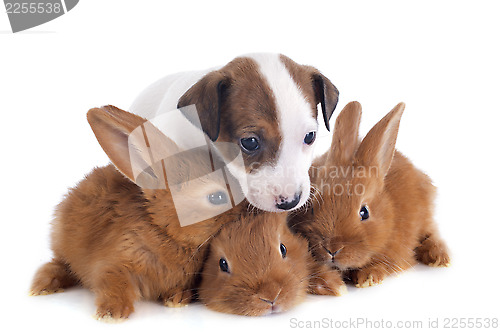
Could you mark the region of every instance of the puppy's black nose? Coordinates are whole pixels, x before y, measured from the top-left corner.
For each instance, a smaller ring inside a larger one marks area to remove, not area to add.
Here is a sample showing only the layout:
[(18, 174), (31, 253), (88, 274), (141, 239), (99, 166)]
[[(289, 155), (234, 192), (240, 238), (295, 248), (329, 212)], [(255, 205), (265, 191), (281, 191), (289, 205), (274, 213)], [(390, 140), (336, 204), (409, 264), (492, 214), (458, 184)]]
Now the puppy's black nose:
[(301, 193), (297, 194), (296, 193), (292, 201), (287, 201), (285, 197), (280, 196), (280, 203), (277, 203), (276, 206), (279, 209), (285, 210), (289, 210), (295, 207), (299, 203), (301, 195)]

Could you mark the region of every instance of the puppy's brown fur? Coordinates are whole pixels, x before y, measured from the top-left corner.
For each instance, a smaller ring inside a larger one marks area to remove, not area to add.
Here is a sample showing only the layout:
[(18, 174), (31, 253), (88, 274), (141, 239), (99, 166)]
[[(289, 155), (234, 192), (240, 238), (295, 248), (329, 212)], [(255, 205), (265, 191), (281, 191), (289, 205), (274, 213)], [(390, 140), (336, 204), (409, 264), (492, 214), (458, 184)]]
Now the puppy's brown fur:
[[(238, 218), (246, 206), (245, 201), (228, 212), (198, 223), (184, 227), (180, 225), (168, 186), (163, 189), (143, 189), (130, 179), (135, 179), (128, 149), (131, 132), (137, 127), (146, 125), (146, 120), (111, 106), (89, 111), (88, 119), (100, 143), (115, 165), (97, 168), (70, 191), (56, 209), (52, 232), (52, 248), (54, 255), (52, 262), (43, 265), (36, 274), (32, 286), (32, 294), (37, 295), (55, 292), (79, 283), (96, 293), (97, 317), (126, 318), (134, 311), (134, 301), (140, 298), (165, 301), (167, 305), (181, 305), (190, 301), (195, 281), (204, 259), (208, 240), (223, 224)], [(167, 166), (189, 174), (197, 170), (204, 159), (192, 157), (184, 159), (179, 159)], [(150, 142), (163, 143), (163, 148), (175, 148), (170, 141), (157, 131), (149, 137)], [(154, 178), (161, 178), (161, 174), (153, 166)], [(196, 190), (200, 188), (186, 188), (183, 190)]]
[[(311, 249), (317, 261), (349, 274), (356, 286), (364, 287), (379, 283), (388, 275), (406, 269), (415, 264), (417, 260), (432, 266), (447, 266), (450, 260), (445, 243), (440, 237), (433, 219), (433, 205), (435, 190), (429, 177), (414, 167), (410, 161), (395, 149), (399, 122), (404, 109), (404, 104), (399, 104), (370, 131), (360, 144), (358, 134), (361, 115), (361, 107), (359, 103), (353, 102), (347, 105), (337, 118), (330, 151), (316, 160), (310, 172), (313, 185), (322, 195), (308, 212), (294, 216), (290, 221), (290, 225), (309, 239)], [(369, 210), (369, 219), (361, 220), (360, 211), (364, 205)]]
[[(188, 90), (179, 100), (177, 107), (181, 108), (190, 105), (196, 105), (200, 122), (203, 130), (212, 141), (229, 142), (238, 145), (241, 138), (254, 136), (259, 137), (265, 148), (256, 153), (243, 155), (247, 172), (253, 171), (268, 161), (276, 159), (283, 138), (280, 134), (277, 113), (277, 107), (274, 94), (269, 84), (260, 72), (258, 63), (250, 57), (237, 57), (220, 69), (210, 72)], [(279, 55), (281, 60), (300, 89), (310, 106), (311, 115), (317, 118), (317, 105), (320, 104), (327, 129), (329, 130), (329, 121), (338, 102), (339, 90), (317, 69), (310, 66), (300, 65), (284, 55)]]

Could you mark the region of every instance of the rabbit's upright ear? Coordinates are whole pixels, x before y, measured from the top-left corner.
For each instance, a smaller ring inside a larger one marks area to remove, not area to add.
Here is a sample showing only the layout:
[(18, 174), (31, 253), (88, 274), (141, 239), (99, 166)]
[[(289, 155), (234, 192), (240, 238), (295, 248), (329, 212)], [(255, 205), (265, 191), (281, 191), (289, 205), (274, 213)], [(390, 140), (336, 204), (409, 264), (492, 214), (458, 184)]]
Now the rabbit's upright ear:
[(359, 143), (358, 137), (359, 133), (359, 127), (362, 113), (361, 106), (359, 102), (354, 101), (347, 104), (337, 117), (333, 134), (330, 152), (329, 150), (326, 163), (329, 165), (343, 165), (352, 162), (355, 151)]
[(149, 189), (164, 189), (166, 185), (161, 160), (178, 152), (177, 146), (151, 123), (145, 119), (109, 105), (99, 108), (95, 108), (88, 111), (87, 116), (88, 121), (99, 143), (117, 169), (141, 187)]
[(391, 165), (395, 150), (395, 146), (401, 117), (405, 107), (405, 103), (399, 103), (381, 120), (371, 129), (361, 143), (356, 155), (356, 162), (364, 166), (375, 166), (379, 168), (377, 174), (383, 178), (387, 173)]

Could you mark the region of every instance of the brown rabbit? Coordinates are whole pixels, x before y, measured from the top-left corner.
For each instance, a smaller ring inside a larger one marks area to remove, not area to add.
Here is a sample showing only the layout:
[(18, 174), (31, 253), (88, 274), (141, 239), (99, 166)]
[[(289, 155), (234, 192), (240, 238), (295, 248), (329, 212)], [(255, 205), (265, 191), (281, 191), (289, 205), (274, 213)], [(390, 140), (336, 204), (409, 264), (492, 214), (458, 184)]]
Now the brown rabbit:
[(361, 104), (351, 101), (337, 117), (330, 150), (314, 162), (310, 174), (314, 188), (320, 192), (321, 196), (306, 213), (296, 215), (289, 221), (292, 228), (308, 238), (312, 252), (317, 261), (345, 273), (357, 287), (365, 287), (380, 283), (387, 275), (404, 270), (415, 264), (417, 260), (432, 266), (448, 266), (450, 261), (446, 246), (440, 237), (433, 219), (433, 205), (435, 190), (429, 177), (414, 167), (410, 161), (395, 149), (399, 124), (405, 105), (400, 103), (370, 130), (360, 144), (358, 136), (361, 113)]
[[(166, 305), (180, 305), (191, 301), (191, 292), (204, 260), (208, 241), (223, 224), (238, 218), (241, 212), (247, 210), (245, 201), (221, 215), (229, 203), (220, 201), (227, 193), (225, 183), (202, 183), (198, 186), (195, 181), (181, 182), (196, 177), (207, 160), (201, 151), (191, 151), (183, 156), (172, 141), (144, 119), (111, 106), (88, 111), (88, 120), (97, 138), (114, 165), (97, 168), (72, 189), (56, 209), (52, 232), (53, 260), (41, 267), (35, 275), (32, 287), (32, 295), (49, 294), (77, 284), (90, 288), (96, 294), (97, 318), (127, 318), (134, 309), (134, 301), (140, 298), (155, 300), (163, 300)], [(188, 194), (191, 200), (183, 203), (196, 213), (214, 216), (204, 221), (181, 227), (177, 212), (183, 209), (182, 202), (174, 207), (172, 193), (174, 189)], [(147, 149), (141, 141), (141, 136), (149, 148), (154, 145), (164, 156), (178, 153), (182, 157), (165, 159), (153, 165), (149, 163), (151, 150)], [(148, 137), (136, 135), (136, 128), (147, 129)], [(169, 187), (165, 180), (165, 173), (172, 174), (168, 179)], [(139, 167), (145, 168), (141, 174), (134, 171)], [(150, 189), (137, 186), (139, 182)]]
[(308, 292), (318, 293), (321, 284), (325, 286), (319, 291), (339, 295), (345, 290), (345, 286), (340, 278), (329, 283), (337, 288), (327, 290), (323, 280), (329, 280), (330, 272), (315, 262), (308, 251), (307, 241), (299, 235), (293, 235), (286, 224), (286, 213), (261, 213), (256, 215), (244, 216), (238, 221), (226, 224), (218, 234), (211, 241), (208, 258), (204, 266), (199, 293), (200, 300), (213, 310), (221, 312), (242, 315), (255, 316), (288, 310), (302, 300)]

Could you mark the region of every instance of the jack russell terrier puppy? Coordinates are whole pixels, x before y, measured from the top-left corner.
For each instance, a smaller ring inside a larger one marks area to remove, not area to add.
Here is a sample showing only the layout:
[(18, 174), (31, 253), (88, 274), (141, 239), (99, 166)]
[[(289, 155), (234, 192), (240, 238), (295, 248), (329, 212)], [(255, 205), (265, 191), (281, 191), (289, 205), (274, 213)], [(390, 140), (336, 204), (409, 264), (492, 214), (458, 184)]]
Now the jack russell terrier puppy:
[[(320, 103), (323, 119), (329, 131), (329, 121), (337, 105), (339, 93), (335, 86), (314, 67), (300, 65), (282, 54), (252, 54), (236, 58), (224, 66), (202, 71), (179, 73), (165, 77), (154, 83), (141, 93), (129, 110), (151, 121), (180, 146), (186, 149), (210, 143), (232, 143), (242, 156), (243, 164), (231, 163), (228, 154), (222, 149), (216, 149), (227, 163), (228, 169), (240, 183), (245, 196), (252, 205), (262, 210), (273, 212), (298, 209), (307, 202), (310, 192), (310, 181), (308, 172), (312, 162), (314, 142), (318, 128), (318, 105)], [(161, 124), (154, 122), (155, 117), (170, 111), (173, 117)], [(190, 127), (195, 127), (198, 132), (206, 134), (200, 139)]]

